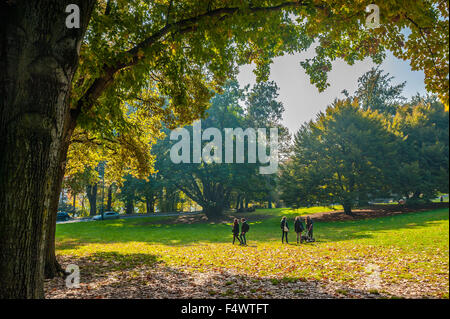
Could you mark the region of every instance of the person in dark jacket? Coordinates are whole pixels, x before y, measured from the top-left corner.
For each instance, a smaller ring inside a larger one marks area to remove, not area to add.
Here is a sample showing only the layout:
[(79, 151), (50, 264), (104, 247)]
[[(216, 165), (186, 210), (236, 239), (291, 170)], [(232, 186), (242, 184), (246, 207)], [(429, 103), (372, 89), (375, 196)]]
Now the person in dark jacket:
[(235, 218), (234, 221), (232, 229), (233, 237), (233, 244), (234, 244), (236, 239), (238, 240), (241, 245), (241, 239), (240, 241), (239, 235), (240, 231), (239, 222), (237, 218)]
[(289, 228), (288, 223), (286, 217), (283, 217), (281, 221), (280, 228), (281, 226), (282, 234), (282, 243), (284, 243), (284, 238), (286, 238), (286, 243), (288, 243), (288, 234)]
[(306, 228), (308, 232), (308, 238), (311, 239), (313, 238), (313, 222), (311, 218), (312, 217), (307, 216), (306, 219)]
[(248, 232), (249, 228), (249, 226), (245, 218), (242, 218), (241, 221), (242, 225), (241, 226), (241, 233), (240, 237), (241, 245), (247, 245), (246, 238), (246, 233)]
[(301, 237), (302, 233), (304, 230), (305, 229), (302, 221), (300, 217), (298, 215), (295, 219), (294, 227), (295, 231), (297, 234), (297, 244), (299, 244), (299, 239), (301, 242)]

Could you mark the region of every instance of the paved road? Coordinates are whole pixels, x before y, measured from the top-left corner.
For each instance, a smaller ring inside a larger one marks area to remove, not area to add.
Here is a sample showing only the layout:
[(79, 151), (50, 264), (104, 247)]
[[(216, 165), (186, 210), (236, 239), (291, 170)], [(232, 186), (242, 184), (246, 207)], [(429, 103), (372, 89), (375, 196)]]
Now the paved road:
[[(195, 215), (200, 213), (202, 212), (186, 212), (182, 213), (162, 213), (150, 214), (130, 215), (132, 216), (124, 215), (120, 215), (119, 219), (129, 219), (133, 218), (152, 217), (161, 217), (176, 216)], [(78, 223), (81, 222), (89, 222), (94, 221), (91, 216), (86, 218), (78, 218), (72, 219), (68, 221), (58, 221), (55, 223), (60, 224)]]

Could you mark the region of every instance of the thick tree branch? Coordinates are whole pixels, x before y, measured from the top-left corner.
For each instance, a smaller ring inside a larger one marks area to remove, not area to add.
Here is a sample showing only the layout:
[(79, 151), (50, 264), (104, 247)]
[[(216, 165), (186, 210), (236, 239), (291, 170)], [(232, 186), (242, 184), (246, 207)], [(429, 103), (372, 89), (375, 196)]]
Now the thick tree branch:
[(74, 109), (72, 109), (72, 116), (75, 120), (83, 109), (88, 109), (95, 103), (107, 87), (113, 83), (115, 74), (120, 70), (134, 65), (140, 60), (145, 57), (139, 54), (139, 53), (155, 44), (171, 32), (182, 33), (193, 32), (196, 28), (196, 24), (203, 20), (217, 17), (224, 19), (233, 15), (239, 12), (254, 13), (279, 11), (285, 8), (304, 6), (305, 4), (303, 0), (296, 1), (288, 1), (272, 7), (254, 7), (243, 9), (234, 7), (228, 8), (218, 8), (193, 17), (181, 20), (173, 23), (169, 23), (165, 26), (147, 38), (125, 53), (126, 57), (132, 55), (132, 59), (126, 62), (121, 61), (114, 63), (105, 63), (100, 76), (94, 80), (92, 84), (78, 101)]

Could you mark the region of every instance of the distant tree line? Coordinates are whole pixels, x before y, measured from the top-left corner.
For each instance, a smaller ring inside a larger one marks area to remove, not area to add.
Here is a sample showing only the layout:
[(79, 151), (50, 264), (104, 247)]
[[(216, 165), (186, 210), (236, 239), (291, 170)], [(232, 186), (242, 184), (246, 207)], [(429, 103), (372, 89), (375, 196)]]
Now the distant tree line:
[(304, 124), (295, 135), (292, 150), (289, 158), (283, 165), (279, 183), (282, 199), (288, 205), (296, 207), (313, 205), (338, 203), (342, 204), (346, 213), (350, 214), (353, 207), (357, 205), (366, 205), (368, 201), (378, 198), (406, 198), (408, 203), (426, 202), (436, 197), (440, 192), (449, 193), (449, 115), (444, 106), (435, 96), (414, 96), (409, 102), (401, 95), (405, 84), (392, 85), (392, 77), (377, 68), (374, 68), (359, 79), (359, 86), (353, 97), (345, 91), (346, 99), (337, 100), (314, 120)]
[[(100, 196), (100, 187), (103, 186), (99, 166), (94, 168), (90, 166), (72, 175), (66, 176), (65, 188), (74, 195), (85, 192), (90, 205), (90, 216), (99, 212), (100, 206), (98, 202), (99, 197), (107, 199), (106, 210), (112, 209), (112, 196), (119, 206), (123, 207), (125, 213), (130, 214), (135, 212), (136, 203), (144, 203), (146, 213), (180, 211), (186, 206), (199, 205), (210, 218), (222, 215), (225, 210), (232, 209), (243, 211), (250, 209), (250, 202), (272, 208), (279, 199), (279, 195), (276, 191), (276, 183), (277, 175), (258, 175), (259, 163), (248, 163), (247, 155), (243, 164), (208, 163), (174, 164), (169, 155), (171, 147), (177, 142), (170, 140), (170, 129), (164, 129), (165, 138), (159, 140), (152, 148), (152, 153), (155, 157), (154, 170), (150, 175), (144, 177), (129, 173), (121, 176), (110, 172), (118, 166), (113, 166), (106, 170), (113, 177), (107, 177), (107, 196)], [(277, 101), (279, 87), (273, 82), (262, 82), (251, 88), (247, 86), (242, 90), (236, 81), (228, 81), (221, 93), (212, 98), (206, 117), (202, 122), (203, 128), (214, 127), (222, 131), (226, 128), (278, 128), (280, 154), (287, 153), (290, 136), (287, 129), (281, 125), (282, 115), (284, 108), (281, 102)], [(244, 154), (248, 154), (248, 141), (246, 137)], [(192, 126), (185, 127), (192, 132)], [(99, 164), (105, 163), (108, 168), (108, 160)], [(202, 141), (204, 146), (209, 141)]]
[[(448, 112), (437, 97), (416, 95), (408, 101), (403, 95), (404, 83), (394, 85), (392, 77), (375, 67), (358, 79), (358, 88), (352, 96), (344, 90), (345, 99), (337, 99), (323, 112), (319, 113), (316, 119), (302, 125), (291, 143), (288, 130), (281, 125), (284, 108), (281, 102), (277, 101), (279, 87), (273, 82), (264, 82), (242, 89), (236, 81), (229, 81), (211, 101), (211, 105), (202, 123), (203, 128), (214, 127), (220, 130), (227, 128), (238, 128), (279, 127), (279, 133), (281, 166), (279, 174), (269, 175), (258, 175), (258, 164), (237, 164), (196, 163), (176, 164), (172, 162), (169, 155), (171, 147), (178, 141), (170, 141), (170, 129), (164, 129), (165, 137), (159, 140), (152, 148), (154, 159), (154, 172), (144, 178), (130, 173), (122, 175), (110, 173), (104, 190), (102, 196), (100, 190), (103, 185), (98, 167), (88, 168), (65, 179), (66, 190), (73, 194), (85, 193), (90, 207), (90, 215), (95, 215), (103, 206), (105, 211), (113, 209), (112, 204), (129, 214), (135, 213), (137, 204), (145, 213), (180, 211), (200, 206), (209, 218), (220, 216), (225, 210), (245, 211), (260, 206), (271, 207), (278, 205), (297, 207), (320, 205), (342, 204), (346, 213), (350, 214), (354, 207), (363, 206), (377, 198), (406, 198), (409, 204), (428, 201), (436, 197), (438, 193), (448, 193), (449, 161), (448, 137), (449, 133)], [(99, 197), (106, 202), (99, 206)], [(186, 126), (188, 130), (192, 133), (192, 126)], [(117, 168), (113, 166), (107, 172)], [(245, 143), (246, 152), (249, 146)]]

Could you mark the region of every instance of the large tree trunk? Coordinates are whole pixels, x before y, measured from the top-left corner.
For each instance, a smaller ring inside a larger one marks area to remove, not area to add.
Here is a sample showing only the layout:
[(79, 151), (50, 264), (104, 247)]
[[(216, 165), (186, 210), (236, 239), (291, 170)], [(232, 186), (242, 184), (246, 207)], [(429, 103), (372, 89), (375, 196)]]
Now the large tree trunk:
[(65, 143), (61, 155), (62, 157), (60, 161), (62, 163), (59, 168), (55, 181), (53, 185), (53, 189), (52, 198), (50, 204), (50, 213), (48, 223), (48, 230), (46, 235), (45, 260), (45, 266), (44, 270), (45, 278), (51, 279), (59, 275), (64, 275), (64, 271), (56, 259), (55, 248), (56, 219), (57, 215), (59, 197), (61, 192), (65, 168), (65, 163), (67, 152), (68, 147), (68, 143)]
[[(43, 286), (46, 238), (56, 215), (57, 206), (53, 204), (55, 189), (60, 181), (59, 174), (63, 165), (61, 161), (65, 156), (65, 144), (73, 129), (68, 101), (72, 78), (78, 64), (79, 47), (95, 0), (45, 0), (39, 1), (17, 0), (15, 1), (1, 1), (0, 9), (0, 177), (0, 298), (42, 298), (44, 294)], [(68, 29), (65, 24), (66, 17), (65, 8), (70, 3), (79, 5), (81, 13), (81, 29)]]

